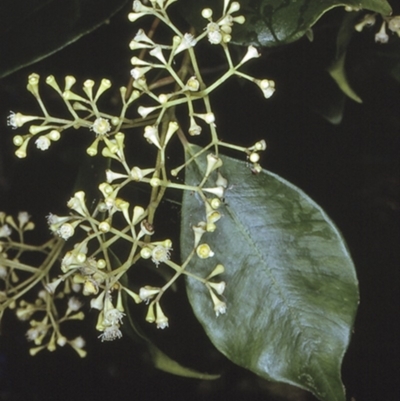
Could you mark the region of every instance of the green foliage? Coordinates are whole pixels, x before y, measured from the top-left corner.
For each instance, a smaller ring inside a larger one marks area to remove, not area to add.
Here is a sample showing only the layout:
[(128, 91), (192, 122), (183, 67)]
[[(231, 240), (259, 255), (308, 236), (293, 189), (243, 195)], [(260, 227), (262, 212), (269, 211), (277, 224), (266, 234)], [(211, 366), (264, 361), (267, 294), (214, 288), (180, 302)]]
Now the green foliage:
[[(225, 294), (228, 307), (226, 315), (216, 317), (211, 309), (208, 291), (195, 280), (187, 277), (188, 295), (194, 311), (215, 346), (231, 360), (267, 379), (289, 383), (311, 391), (323, 401), (346, 400), (340, 378), (340, 367), (344, 353), (347, 348), (358, 302), (357, 280), (350, 255), (340, 234), (325, 212), (300, 190), (278, 176), (264, 170), (258, 175), (253, 175), (244, 163), (221, 155), (224, 164), (221, 170), (231, 186), (226, 192), (225, 205), (220, 211), (223, 216), (216, 234), (204, 235), (217, 255), (211, 260), (194, 260), (190, 267), (193, 273), (200, 275), (209, 270), (217, 263), (222, 263), (226, 269), (224, 279), (227, 283)], [(190, 252), (192, 245), (190, 231), (193, 224), (203, 218), (203, 212), (197, 198), (186, 192), (183, 198), (181, 244), (183, 259)], [(186, 170), (186, 183), (192, 185), (199, 181), (206, 167), (206, 160), (197, 158)]]
[(66, 1), (48, 0), (3, 0), (0, 5), (0, 53), (1, 57), (0, 70), (0, 79), (24, 67), (32, 64), (60, 50), (96, 29), (103, 24), (126, 4), (128, 0), (70, 0)]

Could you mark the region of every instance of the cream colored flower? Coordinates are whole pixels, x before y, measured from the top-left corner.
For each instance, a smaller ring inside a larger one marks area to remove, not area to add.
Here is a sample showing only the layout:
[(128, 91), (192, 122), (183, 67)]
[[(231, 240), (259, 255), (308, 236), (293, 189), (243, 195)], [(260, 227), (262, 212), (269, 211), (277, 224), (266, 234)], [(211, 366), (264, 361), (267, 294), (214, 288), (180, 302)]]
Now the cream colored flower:
[(103, 136), (107, 134), (110, 130), (111, 129), (111, 125), (110, 122), (106, 119), (100, 117), (96, 119), (91, 127), (91, 131), (92, 129), (96, 134), (98, 136)]

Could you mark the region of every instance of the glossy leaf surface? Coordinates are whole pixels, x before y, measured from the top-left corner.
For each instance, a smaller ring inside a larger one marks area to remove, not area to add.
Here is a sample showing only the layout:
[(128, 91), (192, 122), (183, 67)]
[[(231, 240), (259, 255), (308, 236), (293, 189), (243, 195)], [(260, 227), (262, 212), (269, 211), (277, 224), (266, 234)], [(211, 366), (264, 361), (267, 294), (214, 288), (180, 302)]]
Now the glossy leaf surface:
[[(224, 299), (227, 304), (227, 314), (216, 317), (208, 290), (201, 282), (191, 278), (187, 279), (188, 296), (195, 314), (216, 348), (234, 362), (269, 380), (288, 383), (311, 391), (322, 401), (345, 401), (345, 396), (340, 372), (343, 356), (348, 346), (358, 302), (358, 284), (351, 258), (340, 233), (322, 209), (299, 189), (276, 175), (265, 170), (254, 176), (244, 162), (221, 156), (224, 163), (220, 171), (228, 180), (230, 188), (226, 191), (225, 204), (220, 211), (223, 216), (218, 222), (216, 232), (204, 234), (202, 241), (207, 242), (215, 253), (214, 257), (207, 259), (194, 258), (187, 268), (190, 272), (205, 278), (219, 262), (225, 266), (225, 273), (212, 279), (227, 281)], [(205, 219), (204, 207), (196, 196), (188, 192), (183, 197), (181, 246), (183, 261), (193, 247), (192, 226)], [(185, 182), (197, 186), (205, 170), (205, 156), (187, 166)], [(194, 153), (200, 148), (192, 147)]]
[[(251, 44), (261, 46), (269, 47), (292, 42), (304, 36), (322, 15), (333, 8), (347, 6), (357, 9), (369, 10), (386, 15), (390, 14), (391, 8), (387, 0), (320, 0), (316, 1), (304, 0), (240, 0), (241, 9), (239, 13), (246, 17), (246, 22), (241, 26), (235, 25), (233, 35), (233, 42), (245, 45)], [(222, 6), (217, 7), (214, 0), (200, 0), (195, 3), (187, 2), (182, 4), (183, 10), (188, 19), (200, 29), (201, 21), (198, 17), (205, 6), (213, 9), (216, 20), (220, 15)], [(206, 26), (203, 18), (201, 27)]]
[(34, 63), (58, 51), (99, 27), (126, 4), (127, 0), (2, 0), (0, 6), (0, 78), (4, 77), (21, 68)]

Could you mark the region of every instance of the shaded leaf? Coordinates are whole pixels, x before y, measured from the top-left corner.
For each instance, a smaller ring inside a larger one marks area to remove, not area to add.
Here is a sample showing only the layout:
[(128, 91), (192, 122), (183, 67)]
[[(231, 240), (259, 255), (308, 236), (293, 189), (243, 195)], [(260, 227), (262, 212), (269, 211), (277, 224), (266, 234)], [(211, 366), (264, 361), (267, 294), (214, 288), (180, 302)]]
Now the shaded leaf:
[(338, 60), (336, 60), (328, 70), (329, 73), (334, 80), (342, 91), (350, 98), (358, 103), (362, 103), (362, 99), (356, 94), (349, 84), (345, 70), (345, 61), (346, 53), (343, 53)]
[[(221, 375), (210, 374), (199, 372), (193, 369), (183, 366), (171, 358), (157, 347), (147, 336), (136, 321), (135, 316), (138, 314), (130, 312), (131, 308), (131, 302), (125, 292), (123, 292), (124, 306), (127, 313), (127, 324), (123, 328), (132, 339), (132, 340), (145, 346), (149, 352), (154, 367), (165, 372), (183, 377), (194, 378), (202, 380), (213, 380), (218, 379)], [(128, 281), (126, 274), (121, 281), (127, 286)]]
[(2, 0), (0, 6), (0, 78), (4, 77), (19, 69), (34, 63), (58, 51), (99, 27), (126, 4), (128, 0)]
[[(244, 26), (234, 26), (233, 39), (235, 43), (246, 45), (250, 44), (269, 47), (292, 42), (304, 36), (323, 14), (336, 7), (351, 6), (357, 9), (369, 10), (387, 15), (391, 14), (391, 8), (387, 0), (321, 0), (317, 1), (303, 0), (242, 0), (240, 13), (247, 17)], [(199, 1), (182, 3), (183, 14), (199, 29), (204, 29), (205, 22), (198, 17), (204, 7), (210, 7), (215, 11), (215, 15), (219, 17), (221, 10), (221, 5), (218, 10), (213, 0), (197, 0)]]
[[(274, 174), (264, 170), (258, 175), (252, 175), (244, 162), (221, 156), (224, 163), (220, 171), (228, 180), (230, 189), (226, 193), (226, 205), (219, 210), (223, 216), (214, 233), (205, 234), (203, 238), (216, 254), (213, 258), (192, 260), (187, 269), (192, 273), (206, 277), (219, 262), (227, 268), (222, 278), (228, 283), (224, 296), (228, 307), (226, 315), (216, 317), (208, 291), (203, 284), (192, 278), (187, 278), (187, 291), (194, 312), (216, 348), (234, 362), (269, 380), (288, 383), (310, 391), (323, 401), (345, 401), (345, 396), (340, 373), (343, 356), (348, 345), (358, 302), (358, 284), (351, 258), (340, 233), (322, 209), (298, 188)], [(185, 192), (183, 198), (181, 244), (183, 260), (194, 246), (191, 226), (205, 219), (203, 206), (197, 197)], [(198, 185), (205, 170), (205, 157), (187, 166), (185, 182), (190, 185)], [(191, 147), (191, 151), (198, 151), (199, 147)]]
[(214, 380), (220, 378), (220, 375), (214, 375), (210, 374), (202, 373), (190, 368), (184, 367), (172, 359), (152, 344), (148, 344), (154, 366), (158, 369), (178, 376), (203, 380)]
[(337, 37), (336, 46), (336, 56), (334, 61), (328, 69), (330, 75), (344, 94), (353, 100), (359, 103), (362, 103), (362, 99), (358, 96), (349, 84), (345, 68), (346, 53), (352, 37), (355, 31), (354, 26), (358, 17), (358, 14), (353, 13), (349, 13), (343, 20)]
[(312, 110), (323, 117), (330, 123), (334, 125), (338, 125), (342, 122), (344, 113), (345, 103), (345, 97), (343, 93), (339, 90), (335, 91), (325, 91), (322, 101), (317, 101), (320, 99), (314, 99), (310, 106)]

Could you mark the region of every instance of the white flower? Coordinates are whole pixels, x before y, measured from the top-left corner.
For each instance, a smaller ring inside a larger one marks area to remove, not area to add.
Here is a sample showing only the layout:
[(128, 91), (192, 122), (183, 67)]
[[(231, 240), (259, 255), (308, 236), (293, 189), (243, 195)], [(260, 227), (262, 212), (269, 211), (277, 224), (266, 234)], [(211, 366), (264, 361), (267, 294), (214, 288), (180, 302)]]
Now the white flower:
[(112, 170), (108, 169), (106, 171), (106, 179), (107, 183), (112, 183), (114, 180), (119, 179), (125, 178), (129, 177), (125, 174), (123, 174), (111, 171)]
[(133, 40), (132, 40), (129, 45), (130, 49), (133, 50), (141, 49), (146, 48), (151, 48), (154, 47), (148, 44), (144, 43), (143, 43)]
[(20, 125), (18, 124), (17, 115), (17, 114), (12, 111), (10, 111), (10, 115), (7, 118), (7, 125), (12, 127), (14, 129), (18, 128)]
[(51, 143), (50, 139), (45, 136), (40, 136), (35, 142), (37, 148), (43, 151), (48, 149), (50, 147)]
[(355, 25), (355, 30), (359, 32), (361, 32), (365, 26), (370, 27), (374, 25), (376, 21), (375, 15), (373, 14), (366, 14), (363, 19), (362, 21)]
[(152, 12), (152, 9), (150, 7), (144, 6), (140, 0), (134, 0), (133, 5), (133, 11), (137, 13), (147, 13)]
[(67, 240), (74, 235), (74, 228), (71, 224), (67, 223), (64, 223), (57, 231), (57, 233), (62, 239)]
[(160, 292), (160, 288), (158, 287), (144, 286), (146, 287), (141, 287), (139, 291), (139, 295), (140, 299), (148, 303), (150, 299), (151, 299)]
[(274, 94), (275, 90), (275, 82), (272, 80), (264, 79), (262, 80), (255, 80), (254, 82), (259, 86), (262, 91), (265, 98), (269, 98)]
[(56, 289), (61, 282), (64, 281), (62, 278), (57, 278), (59, 279), (54, 280), (50, 283), (45, 284), (44, 286), (47, 292), (51, 293), (49, 294), (54, 294)]
[(109, 326), (115, 326), (121, 324), (122, 324), (122, 320), (125, 315), (125, 314), (115, 308), (113, 308), (105, 311), (103, 324)]
[(188, 33), (185, 33), (182, 39), (175, 52), (175, 54), (179, 54), (178, 53), (187, 49), (193, 47), (197, 44), (197, 41), (192, 34)]
[(84, 216), (88, 214), (89, 214), (85, 204), (85, 194), (83, 191), (79, 191), (74, 194), (74, 196), (68, 201), (67, 205), (69, 208), (74, 210), (80, 214)]
[(122, 337), (122, 334), (117, 325), (113, 325), (105, 328), (103, 332), (98, 338), (100, 338), (102, 342), (107, 341), (112, 341), (116, 339), (118, 339)]
[(96, 298), (92, 298), (90, 302), (90, 307), (98, 310), (102, 310), (104, 306), (104, 303), (105, 291), (102, 291)]
[(398, 34), (400, 34), (400, 15), (396, 16), (395, 16), (389, 20), (388, 24), (388, 28), (393, 32), (395, 32)]
[(69, 269), (74, 268), (78, 268), (82, 266), (85, 262), (86, 260), (86, 256), (87, 248), (83, 247), (81, 243), (80, 247), (75, 248), (73, 251), (68, 251), (63, 258), (61, 262), (61, 268), (63, 272), (67, 272)]
[(27, 116), (20, 113), (16, 113), (12, 111), (10, 111), (10, 113), (8, 117), (7, 118), (7, 125), (12, 127), (14, 129), (18, 128), (22, 126), (27, 122), (38, 119), (38, 117), (34, 116)]
[(130, 72), (132, 77), (136, 80), (137, 80), (142, 77), (143, 77), (145, 73), (149, 71), (152, 67), (150, 66), (146, 66), (148, 67), (137, 67), (133, 68)]
[(26, 321), (30, 319), (33, 314), (36, 310), (34, 306), (28, 304), (26, 307), (17, 309), (16, 314), (17, 318), (21, 321)]
[(228, 180), (224, 177), (222, 176), (220, 172), (218, 172), (217, 177), (216, 183), (217, 187), (221, 187), (225, 189), (229, 188), (228, 187)]
[(210, 152), (207, 156), (207, 167), (206, 171), (205, 176), (209, 176), (211, 172), (219, 168), (223, 165), (222, 159), (221, 159), (217, 156), (211, 153)]
[(59, 235), (59, 231), (61, 226), (65, 223), (72, 219), (71, 218), (70, 216), (65, 216), (61, 217), (57, 215), (50, 213), (49, 214), (49, 215), (45, 217), (47, 218), (47, 222), (51, 231)]
[(206, 231), (206, 223), (204, 222), (199, 222), (197, 226), (192, 226), (192, 229), (194, 233), (194, 245), (196, 248), (201, 239), (203, 235)]
[(217, 196), (218, 198), (222, 199), (224, 196), (225, 188), (221, 186), (215, 186), (217, 187), (209, 188), (203, 188), (203, 191), (210, 193)]
[(387, 43), (389, 39), (389, 37), (386, 32), (386, 22), (384, 21), (378, 33), (376, 34), (375, 35), (375, 42), (380, 43)]
[(225, 302), (221, 301), (215, 305), (214, 308), (215, 313), (217, 317), (220, 315), (225, 314), (227, 309)]
[(81, 284), (77, 283), (73, 283), (71, 287), (72, 291), (76, 293), (80, 293), (81, 292), (81, 288), (82, 288)]
[(163, 329), (168, 327), (169, 325), (168, 321), (168, 317), (164, 314), (158, 301), (156, 304), (156, 320), (155, 320), (158, 329)]
[(47, 329), (45, 325), (41, 323), (40, 323), (34, 327), (32, 327), (27, 331), (26, 336), (29, 342), (30, 341), (35, 341), (46, 334), (48, 329)]
[(139, 106), (138, 109), (138, 113), (142, 116), (140, 117), (144, 118), (158, 108), (156, 107), (149, 107)]
[(71, 346), (73, 346), (79, 349), (82, 349), (85, 345), (85, 340), (80, 336), (70, 341)]
[(226, 285), (227, 284), (223, 281), (222, 281), (218, 283), (209, 282), (208, 285), (214, 289), (217, 293), (217, 294), (222, 295), (225, 289)]
[(47, 223), (50, 225), (58, 224), (69, 220), (70, 219), (69, 215), (68, 217), (60, 217), (57, 215), (50, 213), (49, 214), (47, 217), (46, 215)]
[(210, 112), (206, 113), (195, 113), (194, 116), (202, 119), (208, 124), (214, 124), (215, 120), (215, 116), (214, 113)]
[(156, 322), (158, 330), (159, 329), (164, 329), (168, 327), (169, 327), (168, 318), (165, 316), (161, 317), (157, 317)]
[(11, 235), (12, 231), (10, 227), (6, 224), (1, 227), (0, 228), (0, 238), (3, 237), (7, 237)]
[(85, 357), (87, 354), (87, 353), (83, 348), (85, 345), (85, 340), (81, 337), (80, 336), (70, 341), (67, 341), (72, 348), (76, 351), (81, 358)]
[(107, 134), (110, 131), (111, 127), (111, 126), (108, 120), (100, 117), (96, 119), (91, 127), (91, 131), (92, 130), (95, 132), (97, 136), (103, 136)]
[(165, 64), (167, 63), (165, 58), (162, 52), (162, 50), (160, 46), (156, 46), (148, 53), (154, 57), (156, 57), (161, 63)]
[(220, 44), (222, 41), (222, 36), (219, 25), (217, 23), (211, 22), (207, 25), (207, 33), (208, 39), (211, 44)]
[(198, 125), (193, 117), (190, 117), (190, 126), (188, 131), (189, 133), (189, 135), (194, 136), (200, 135), (202, 130), (201, 126)]
[(249, 60), (253, 58), (257, 58), (260, 57), (260, 54), (257, 49), (253, 46), (249, 46), (247, 52), (241, 61), (240, 64), (243, 64)]
[(143, 29), (139, 29), (135, 36), (133, 40), (139, 42), (143, 42), (148, 43), (152, 45), (154, 45), (154, 41), (147, 36)]
[(146, 126), (145, 129), (144, 136), (147, 140), (148, 142), (153, 144), (159, 148), (160, 150), (161, 148), (161, 146), (159, 140), (158, 131), (157, 126), (153, 126), (155, 125), (151, 126)]
[(26, 212), (19, 212), (18, 217), (18, 219), (20, 227), (24, 226), (29, 221), (30, 217), (30, 215)]
[(170, 252), (171, 248), (169, 246), (168, 248), (161, 245), (157, 245), (152, 251), (151, 256), (152, 256), (152, 260), (156, 265), (157, 267), (160, 263), (164, 263), (170, 259)]
[(226, 303), (220, 300), (211, 289), (209, 286), (209, 290), (214, 307), (214, 311), (217, 317), (220, 315), (225, 314), (227, 309)]
[(57, 345), (61, 347), (64, 347), (66, 345), (67, 341), (66, 337), (62, 336), (59, 336), (57, 339)]
[(68, 308), (69, 310), (74, 312), (79, 310), (82, 306), (82, 304), (77, 297), (70, 297), (68, 301)]

